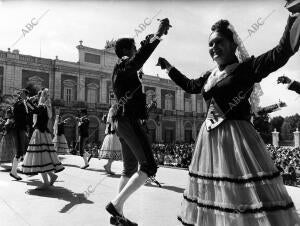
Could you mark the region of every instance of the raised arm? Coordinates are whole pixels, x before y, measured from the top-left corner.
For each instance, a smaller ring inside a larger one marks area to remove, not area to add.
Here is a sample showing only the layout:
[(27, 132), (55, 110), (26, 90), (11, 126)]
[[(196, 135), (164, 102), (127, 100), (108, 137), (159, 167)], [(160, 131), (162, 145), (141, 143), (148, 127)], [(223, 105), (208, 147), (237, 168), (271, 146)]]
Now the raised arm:
[(136, 53), (136, 54), (131, 57), (125, 61), (124, 66), (127, 70), (131, 70), (135, 71), (139, 70), (151, 55), (157, 46), (160, 42), (161, 39), (160, 39), (162, 35), (166, 35), (167, 34), (170, 27), (169, 21), (166, 17), (165, 19), (161, 20), (159, 27), (155, 35), (153, 34), (148, 35), (141, 43), (141, 46)]
[(197, 94), (202, 92), (202, 89), (205, 83), (205, 82), (210, 74), (210, 72), (207, 72), (205, 73), (197, 79), (189, 79), (174, 67), (172, 67), (169, 71), (169, 77), (179, 86), (185, 91), (188, 93)]
[(124, 63), (124, 68), (127, 70), (138, 71), (143, 65), (151, 55), (160, 42), (160, 39), (152, 34), (150, 35), (148, 35), (145, 40), (141, 42), (141, 46), (138, 50), (135, 55), (130, 58), (126, 59)]
[[(254, 82), (259, 82), (271, 73), (277, 70), (286, 64), (289, 59), (294, 53), (298, 51), (299, 45), (300, 40), (298, 35), (291, 35), (291, 29), (299, 32), (300, 28), (299, 17), (293, 17), (289, 16), (287, 24), (285, 30), (281, 39), (279, 43), (276, 47), (269, 51), (257, 57), (253, 57), (245, 64), (249, 64), (250, 70), (252, 71), (253, 77), (251, 76)], [(295, 47), (295, 42), (299, 44), (293, 49), (292, 47), (292, 42)], [(297, 23), (294, 22), (297, 18)], [(295, 34), (295, 32), (292, 33)]]
[(293, 81), (289, 84), (288, 89), (296, 92), (299, 94), (300, 94), (300, 82), (296, 81)]

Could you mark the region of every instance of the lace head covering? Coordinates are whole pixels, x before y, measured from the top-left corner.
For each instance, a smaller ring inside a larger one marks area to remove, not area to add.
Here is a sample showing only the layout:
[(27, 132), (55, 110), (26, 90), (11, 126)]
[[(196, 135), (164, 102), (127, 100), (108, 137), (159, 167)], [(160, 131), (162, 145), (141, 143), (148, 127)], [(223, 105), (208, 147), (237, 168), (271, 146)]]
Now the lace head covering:
[(39, 100), (39, 105), (45, 105), (47, 108), (48, 117), (49, 119), (52, 118), (52, 109), (50, 97), (49, 92), (50, 91), (46, 88), (42, 90), (41, 96)]
[[(243, 42), (232, 25), (230, 23), (228, 27), (228, 28), (233, 34), (233, 39), (235, 43), (237, 46), (236, 53), (235, 53), (239, 61), (239, 62), (243, 62), (250, 58), (250, 57), (243, 43)], [(264, 95), (263, 94), (263, 92), (259, 83), (255, 83), (249, 100), (251, 105), (251, 109), (254, 114), (256, 114), (257, 113), (260, 101), (260, 96)]]

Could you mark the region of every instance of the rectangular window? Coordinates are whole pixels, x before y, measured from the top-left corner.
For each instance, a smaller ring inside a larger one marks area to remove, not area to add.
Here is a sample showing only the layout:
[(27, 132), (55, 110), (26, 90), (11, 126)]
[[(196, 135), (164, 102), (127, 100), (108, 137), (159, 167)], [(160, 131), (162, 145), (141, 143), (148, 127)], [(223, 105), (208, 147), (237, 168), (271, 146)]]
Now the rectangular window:
[(100, 64), (100, 55), (91, 54), (89, 53), (85, 53), (85, 56), (84, 61), (87, 62), (96, 64)]
[(65, 88), (64, 91), (64, 100), (68, 103), (70, 103), (73, 99), (73, 95), (72, 88)]
[(197, 113), (203, 113), (203, 106), (202, 99), (197, 99)]
[(87, 98), (87, 102), (90, 103), (96, 103), (96, 89), (88, 89)]

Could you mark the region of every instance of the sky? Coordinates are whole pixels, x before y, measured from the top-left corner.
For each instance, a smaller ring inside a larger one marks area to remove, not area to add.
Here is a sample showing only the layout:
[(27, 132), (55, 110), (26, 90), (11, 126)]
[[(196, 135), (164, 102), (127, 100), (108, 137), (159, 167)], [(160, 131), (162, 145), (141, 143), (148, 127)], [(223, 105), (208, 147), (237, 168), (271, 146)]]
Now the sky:
[[(78, 52), (76, 47), (81, 39), (84, 46), (103, 49), (106, 41), (123, 37), (134, 37), (137, 44), (148, 34), (156, 32), (159, 24), (158, 19), (169, 18), (172, 27), (167, 36), (163, 36), (163, 40), (144, 66), (144, 73), (152, 75), (157, 75), (164, 78), (168, 77), (166, 73), (155, 66), (159, 56), (164, 57), (173, 65), (190, 78), (196, 78), (203, 72), (215, 66), (208, 53), (208, 39), (212, 24), (221, 19), (228, 19), (233, 25), (243, 41), (250, 55), (257, 56), (271, 49), (277, 45), (283, 32), (289, 13), (284, 7), (285, 0), (243, 0), (221, 1), (217, 0), (203, 1), (116, 1), (75, 1), (67, 0), (53, 1), (0, 0), (0, 50), (17, 49), (23, 54), (55, 59), (56, 55), (60, 60), (78, 62)], [(300, 52), (297, 52), (286, 65), (266, 78), (261, 83), (264, 94), (261, 98), (261, 107), (276, 103), (280, 100), (284, 102), (289, 106), (271, 114), (271, 118), (279, 115), (286, 116), (293, 115), (300, 112), (300, 96), (296, 93), (289, 90), (283, 85), (276, 83), (277, 77), (284, 74), (292, 79), (300, 81)], [(255, 27), (258, 21), (260, 25)]]

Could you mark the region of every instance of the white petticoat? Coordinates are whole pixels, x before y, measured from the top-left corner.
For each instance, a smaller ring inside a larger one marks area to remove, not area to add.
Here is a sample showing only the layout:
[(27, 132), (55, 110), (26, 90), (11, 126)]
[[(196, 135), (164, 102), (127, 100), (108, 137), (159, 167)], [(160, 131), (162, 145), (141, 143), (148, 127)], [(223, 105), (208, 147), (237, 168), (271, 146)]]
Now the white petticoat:
[(118, 160), (122, 160), (121, 148), (121, 144), (116, 134), (107, 134), (104, 139), (102, 145), (102, 146), (99, 152), (99, 159), (109, 159)]

